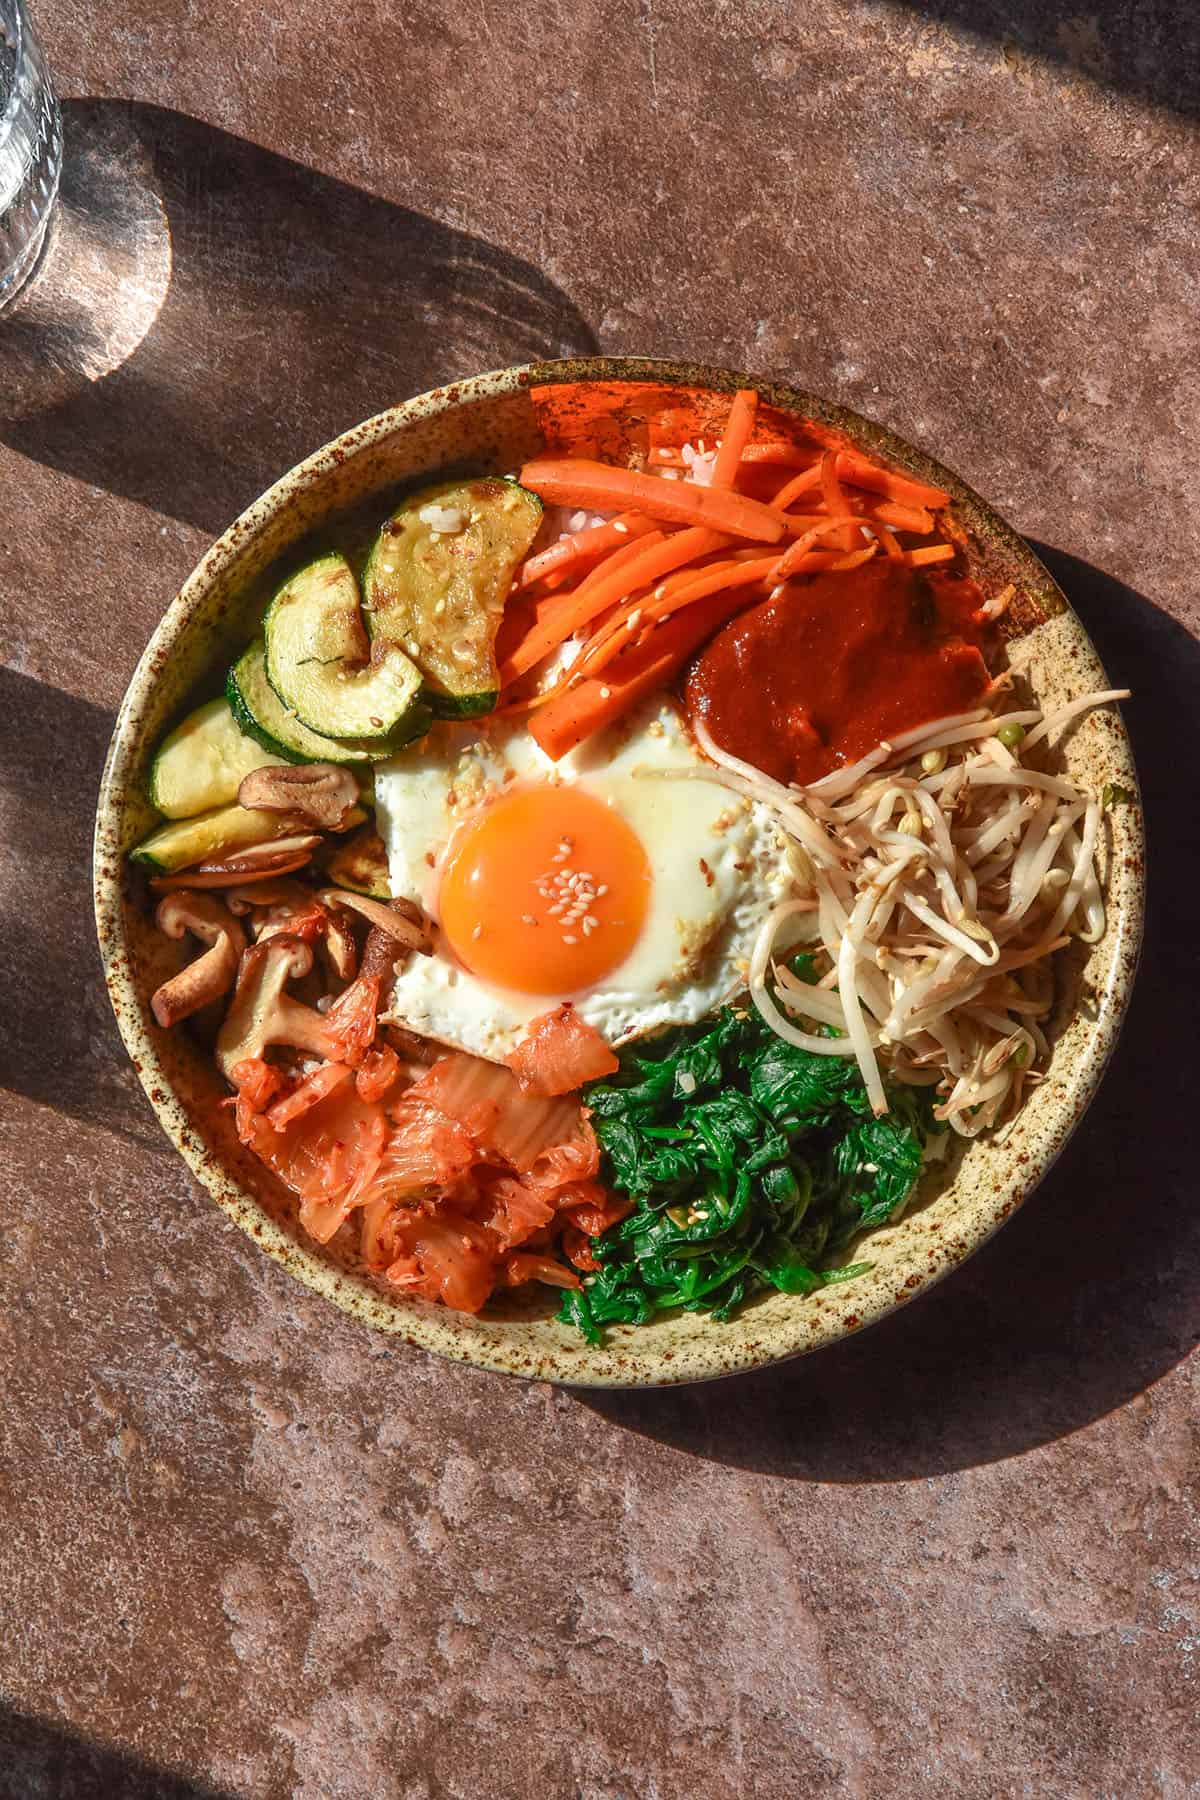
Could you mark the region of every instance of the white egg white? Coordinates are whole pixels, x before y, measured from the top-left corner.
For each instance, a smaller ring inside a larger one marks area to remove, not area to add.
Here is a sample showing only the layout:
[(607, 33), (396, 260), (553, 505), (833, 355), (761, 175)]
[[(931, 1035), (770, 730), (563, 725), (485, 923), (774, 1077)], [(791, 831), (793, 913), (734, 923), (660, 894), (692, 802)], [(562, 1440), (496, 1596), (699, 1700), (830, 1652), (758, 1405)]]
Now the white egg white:
[(766, 912), (789, 894), (795, 882), (784, 842), (767, 810), (700, 776), (709, 766), (695, 750), (673, 702), (659, 695), (621, 724), (553, 764), (517, 718), (436, 726), (426, 739), (375, 771), (378, 827), (387, 847), (392, 894), (418, 902), (436, 920), (441, 860), (455, 829), (514, 783), (565, 783), (589, 792), (617, 809), (639, 838), (652, 868), (652, 892), (644, 927), (627, 959), (595, 986), (572, 993), (527, 994), (486, 984), (461, 965), (442, 941), (432, 956), (412, 956), (394, 984), (393, 1017), (423, 1035), (498, 1061), (515, 1049), (531, 1021), (565, 997), (613, 1045), (624, 1044), (666, 1026), (700, 1020), (743, 988), (752, 944)]

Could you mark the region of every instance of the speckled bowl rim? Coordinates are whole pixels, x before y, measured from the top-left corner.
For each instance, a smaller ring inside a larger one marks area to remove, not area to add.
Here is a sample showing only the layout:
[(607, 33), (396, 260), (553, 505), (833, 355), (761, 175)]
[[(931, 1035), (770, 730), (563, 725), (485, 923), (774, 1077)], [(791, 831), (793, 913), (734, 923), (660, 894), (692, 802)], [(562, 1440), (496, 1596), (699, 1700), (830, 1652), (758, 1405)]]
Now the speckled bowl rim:
[[(1110, 913), (1108, 932), (1118, 934), (1094, 1030), (1071, 1070), (1055, 1128), (1013, 1162), (1010, 1179), (985, 1214), (967, 1220), (953, 1251), (930, 1270), (913, 1257), (913, 1272), (902, 1282), (903, 1264), (855, 1281), (852, 1311), (827, 1312), (815, 1329), (809, 1300), (794, 1298), (790, 1324), (776, 1319), (760, 1338), (711, 1324), (682, 1349), (635, 1356), (563, 1341), (532, 1355), (508, 1350), (503, 1339), (472, 1338), (445, 1309), (386, 1300), (372, 1283), (326, 1261), (317, 1247), (301, 1245), (224, 1169), (192, 1124), (160, 1058), (146, 1002), (130, 972), (118, 850), (124, 799), (138, 762), (144, 718), (154, 678), (212, 585), (282, 508), (408, 425), (460, 406), (497, 399), (544, 382), (587, 381), (650, 383), (704, 388), (719, 392), (754, 386), (766, 403), (844, 431), (894, 464), (950, 490), (959, 517), (976, 536), (1001, 552), (1023, 582), (1053, 598), (1100, 671), (1100, 660), (1081, 622), (1029, 545), (957, 476), (889, 430), (818, 396), (747, 373), (656, 359), (599, 357), (513, 366), (434, 389), (375, 415), (311, 454), (259, 497), (208, 550), (166, 611), (136, 668), (115, 723), (99, 792), (94, 859), (95, 913), (105, 976), (121, 1035), (162, 1127), (214, 1201), (289, 1273), (356, 1319), (440, 1355), (493, 1371), (576, 1386), (619, 1387), (672, 1385), (730, 1375), (804, 1355), (878, 1322), (939, 1281), (987, 1242), (1044, 1179), (1095, 1096), (1129, 1004), (1140, 949), (1144, 912), (1144, 851), (1140, 806), (1124, 808), (1122, 854), (1136, 874), (1126, 879), (1124, 905)], [(1127, 734), (1120, 723), (1115, 770), (1136, 789), (1136, 774)]]

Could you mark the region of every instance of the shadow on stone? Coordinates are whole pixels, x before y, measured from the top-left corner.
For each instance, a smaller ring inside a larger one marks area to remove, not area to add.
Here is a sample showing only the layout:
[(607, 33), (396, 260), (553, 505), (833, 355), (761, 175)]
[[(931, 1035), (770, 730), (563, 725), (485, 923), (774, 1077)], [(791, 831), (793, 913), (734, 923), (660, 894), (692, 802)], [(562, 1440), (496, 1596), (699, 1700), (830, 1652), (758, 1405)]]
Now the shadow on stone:
[(114, 720), (105, 710), (11, 670), (0, 668), (0, 806), (4, 819), (4, 855), (0, 862), (0, 990), (8, 1000), (4, 1029), (0, 1034), (0, 1086), (116, 1132), (150, 1149), (168, 1153), (118, 1035), (101, 972), (92, 912), (90, 874), (96, 790)]
[(1138, 986), (1114, 1061), (1087, 1119), (1042, 1188), (987, 1248), (930, 1295), (868, 1333), (805, 1360), (734, 1381), (666, 1391), (576, 1396), (609, 1421), (702, 1457), (759, 1472), (822, 1482), (884, 1482), (929, 1476), (1009, 1457), (1077, 1430), (1138, 1396), (1185, 1357), (1200, 1336), (1200, 1225), (1189, 1124), (1200, 1088), (1200, 1040), (1196, 1027), (1200, 966), (1195, 943), (1196, 894), (1200, 891), (1200, 837), (1192, 798), (1179, 787), (1187, 763), (1184, 732), (1200, 688), (1200, 643), (1130, 588), (1062, 552), (1035, 545), (1085, 621), (1114, 680), (1135, 690), (1126, 711), (1140, 770), (1150, 851), (1148, 932)]
[(233, 1800), (228, 1793), (201, 1782), (156, 1769), (127, 1754), (88, 1742), (57, 1723), (23, 1714), (0, 1703), (0, 1800)]
[[(423, 389), (487, 369), (549, 356), (595, 352), (597, 339), (569, 299), (532, 265), (482, 240), (314, 171), (199, 121), (153, 106), (107, 100), (66, 102), (66, 190), (73, 203), (71, 240), (82, 257), (90, 235), (100, 245), (101, 295), (106, 312), (120, 313), (109, 264), (127, 238), (128, 283), (148, 282), (137, 258), (153, 267), (153, 323), (140, 317), (125, 360), (108, 371), (78, 298), (89, 282), (85, 263), (62, 297), (69, 316), (53, 317), (53, 262), (6, 326), (8, 362), (38, 384), (32, 404), (13, 393), (0, 403), (0, 440), (40, 462), (216, 534), (298, 459), (364, 418)], [(152, 226), (161, 213), (169, 241), (159, 248)], [(135, 203), (139, 182), (147, 189), (140, 213)]]
[(1134, 6), (1127, 0), (1094, 0), (1086, 7), (1058, 7), (1041, 0), (920, 0), (912, 8), (927, 19), (998, 43), (1015, 79), (1028, 63), (1045, 63), (1067, 75), (1076, 74), (1188, 117), (1200, 112), (1200, 11), (1172, 0), (1142, 0)]

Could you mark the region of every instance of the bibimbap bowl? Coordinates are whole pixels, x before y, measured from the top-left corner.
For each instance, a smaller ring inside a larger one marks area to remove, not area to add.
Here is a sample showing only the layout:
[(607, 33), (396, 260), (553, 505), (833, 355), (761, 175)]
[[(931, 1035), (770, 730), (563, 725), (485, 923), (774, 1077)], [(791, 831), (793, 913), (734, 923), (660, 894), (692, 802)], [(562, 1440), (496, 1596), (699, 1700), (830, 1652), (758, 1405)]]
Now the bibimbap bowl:
[(596, 359), (515, 368), (456, 383), (387, 410), (305, 459), (244, 513), (208, 552), (167, 611), (133, 676), (116, 724), (99, 800), (94, 869), (96, 913), (105, 974), (122, 1037), (162, 1126), (216, 1203), (290, 1273), (358, 1320), (429, 1350), (499, 1372), (575, 1384), (626, 1386), (669, 1384), (726, 1375), (817, 1349), (882, 1318), (929, 1287), (981, 1246), (1034, 1190), (1091, 1103), (1119, 1030), (1136, 970), (1143, 912), (1143, 843), (1130, 744), (1118, 714), (1107, 708), (1088, 714), (1063, 735), (1058, 767), (1093, 795), (1126, 797), (1104, 811), (1099, 858), (1105, 881), (1108, 927), (1097, 943), (1072, 945), (1055, 963), (1055, 1024), (1046, 1078), (1029, 1092), (1007, 1131), (967, 1141), (926, 1172), (903, 1216), (859, 1241), (853, 1256), (871, 1266), (851, 1281), (806, 1294), (763, 1293), (721, 1323), (700, 1312), (663, 1314), (646, 1324), (613, 1324), (595, 1346), (554, 1317), (558, 1295), (535, 1284), (513, 1289), (474, 1316), (406, 1295), (364, 1268), (351, 1231), (318, 1246), (299, 1226), (297, 1197), (239, 1140), (225, 1084), (203, 1045), (185, 1030), (161, 1030), (150, 1010), (150, 995), (179, 965), (179, 951), (156, 930), (141, 876), (126, 858), (157, 817), (146, 796), (151, 752), (189, 704), (219, 690), (223, 672), (244, 644), (262, 600), (262, 576), (332, 519), (441, 474), (513, 470), (545, 449), (534, 390), (555, 392), (568, 408), (573, 384), (609, 384), (627, 402), (697, 390), (725, 409), (735, 391), (753, 384), (765, 409), (815, 423), (824, 436), (951, 493), (950, 521), (985, 596), (1017, 588), (1006, 622), (1006, 657), (1016, 676), (1030, 678), (1046, 711), (1109, 685), (1085, 629), (1030, 548), (956, 477), (891, 433), (817, 397), (722, 370), (646, 360)]

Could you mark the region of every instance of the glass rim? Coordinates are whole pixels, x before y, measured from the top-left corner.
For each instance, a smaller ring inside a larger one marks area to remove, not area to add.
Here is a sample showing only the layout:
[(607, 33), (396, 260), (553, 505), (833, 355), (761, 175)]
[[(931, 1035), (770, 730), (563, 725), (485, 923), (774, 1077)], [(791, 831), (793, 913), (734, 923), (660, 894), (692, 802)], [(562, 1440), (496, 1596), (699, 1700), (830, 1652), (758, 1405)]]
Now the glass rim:
[(21, 104), (20, 83), (22, 69), (26, 61), (28, 21), (23, 0), (13, 0), (14, 40), (11, 46), (14, 57), (14, 74), (12, 90), (0, 114), (0, 142), (11, 129)]

